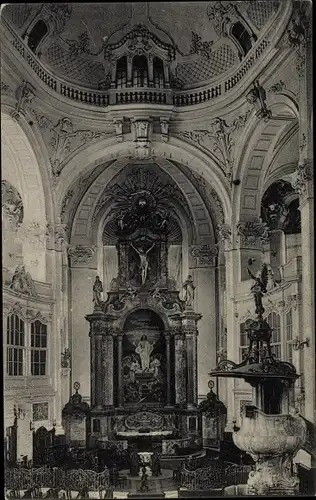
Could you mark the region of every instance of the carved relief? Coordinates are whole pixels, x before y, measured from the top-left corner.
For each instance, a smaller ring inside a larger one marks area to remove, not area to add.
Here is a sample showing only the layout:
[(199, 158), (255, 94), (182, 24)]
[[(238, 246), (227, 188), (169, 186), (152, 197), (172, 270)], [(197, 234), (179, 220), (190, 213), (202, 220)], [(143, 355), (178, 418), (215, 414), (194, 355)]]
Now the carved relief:
[(48, 133), (49, 146), (52, 148), (52, 155), (50, 158), (51, 169), (53, 177), (58, 177), (61, 173), (64, 166), (70, 155), (74, 153), (84, 145), (101, 138), (111, 136), (112, 133), (100, 131), (92, 131), (84, 129), (75, 129), (71, 119), (67, 117), (62, 118), (55, 124), (48, 118), (44, 115), (39, 115), (35, 109), (30, 110), (34, 116), (40, 129)]
[(196, 33), (192, 31), (191, 34), (192, 37), (191, 42), (190, 53), (193, 54), (198, 54), (202, 56), (203, 58), (210, 59), (210, 57), (212, 53), (212, 46), (214, 42), (215, 41), (202, 41), (202, 37), (200, 36)]
[(14, 92), (13, 91), (9, 84), (8, 84), (3, 81), (1, 81), (1, 94), (10, 96), (13, 95)]
[(50, 237), (55, 245), (59, 248), (63, 242), (67, 241), (67, 225), (65, 224), (49, 224), (51, 223), (47, 224), (47, 233)]
[(32, 418), (33, 422), (39, 421), (48, 420), (49, 411), (49, 407), (48, 402), (43, 402), (39, 403), (33, 403), (32, 406)]
[(253, 84), (253, 88), (250, 90), (246, 96), (247, 101), (251, 104), (253, 104), (256, 110), (256, 115), (258, 119), (263, 118), (265, 122), (269, 120), (272, 116), (272, 112), (267, 107), (266, 100), (267, 98), (265, 89), (259, 84), (259, 81), (255, 81)]
[(151, 119), (135, 119), (131, 120), (132, 130), (134, 138), (135, 145), (136, 151), (136, 156), (141, 159), (149, 157), (150, 153), (150, 145), (151, 123)]
[(275, 93), (279, 93), (286, 89), (286, 85), (281, 79), (280, 81), (271, 86), (268, 91), (271, 92)]
[(24, 212), (23, 207), (22, 199), (19, 193), (16, 188), (7, 181), (3, 180), (1, 184), (2, 204), (3, 215), (5, 216), (8, 222), (11, 229), (14, 230), (18, 228), (22, 224)]
[(267, 224), (262, 222), (260, 219), (254, 219), (243, 222), (237, 223), (237, 235), (239, 236), (240, 246), (243, 248), (260, 248), (263, 244), (269, 240), (268, 229)]
[(231, 228), (229, 224), (223, 224), (217, 226), (217, 234), (219, 242), (224, 248), (226, 250), (230, 250), (232, 247), (232, 233)]
[(23, 81), (16, 91), (16, 96), (17, 100), (16, 104), (15, 109), (11, 114), (12, 118), (18, 120), (22, 114), (24, 117), (27, 111), (28, 105), (32, 103), (35, 97), (35, 89), (29, 82)]
[[(224, 119), (220, 118), (216, 118), (211, 124), (209, 128), (204, 130), (200, 129), (189, 131), (180, 131), (178, 134), (181, 138), (188, 139), (199, 144), (208, 150), (215, 153), (218, 161), (225, 174), (229, 179), (231, 178), (234, 165), (233, 150), (235, 143), (233, 136), (235, 133), (244, 127), (250, 114), (250, 109), (243, 115), (241, 115), (228, 125)], [(205, 143), (206, 138), (208, 143), (206, 145)]]
[(19, 229), (19, 234), (22, 239), (27, 242), (32, 246), (34, 250), (37, 250), (45, 248), (46, 242), (47, 230), (47, 226), (37, 221), (30, 221), (30, 222), (22, 224)]
[(167, 142), (169, 138), (169, 121), (168, 119), (160, 118), (160, 125), (161, 137), (163, 142)]
[(76, 245), (78, 246), (68, 248), (68, 254), (71, 259), (71, 261), (73, 265), (80, 264), (89, 264), (91, 261), (95, 252), (95, 248), (82, 245)]
[(66, 24), (70, 17), (72, 10), (72, 5), (67, 3), (48, 3), (44, 4), (42, 12), (43, 18), (48, 21), (51, 26), (51, 30), (52, 34), (57, 34), (62, 32)]
[(207, 10), (207, 15), (209, 20), (212, 21), (213, 26), (215, 31), (217, 35), (221, 36), (223, 32), (222, 27), (223, 22), (227, 13), (228, 13), (231, 4), (227, 2), (223, 3), (220, 1), (218, 1), (213, 3), (213, 2), (208, 5)]
[(205, 267), (214, 266), (215, 260), (218, 254), (218, 247), (215, 245), (209, 245), (203, 244), (205, 245), (190, 245), (190, 252), (191, 256), (195, 259), (195, 267)]
[(298, 75), (302, 78), (305, 72), (304, 70), (306, 57), (306, 43), (309, 39), (311, 35), (310, 23), (301, 12), (295, 12), (293, 18), (291, 19), (290, 26), (287, 32), (288, 38), (287, 40), (288, 46), (294, 49), (296, 53), (296, 68)]
[(303, 164), (299, 165), (293, 175), (292, 180), (292, 184), (293, 188), (297, 191), (303, 199), (308, 193), (308, 185), (313, 183), (313, 168), (311, 160), (304, 160)]

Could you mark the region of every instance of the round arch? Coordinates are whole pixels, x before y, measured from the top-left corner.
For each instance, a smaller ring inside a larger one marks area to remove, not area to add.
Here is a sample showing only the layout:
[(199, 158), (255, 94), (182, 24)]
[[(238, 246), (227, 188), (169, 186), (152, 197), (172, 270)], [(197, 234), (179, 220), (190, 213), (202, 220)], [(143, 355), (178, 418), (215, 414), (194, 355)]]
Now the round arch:
[(260, 201), (266, 172), (274, 158), (275, 154), (271, 157), (270, 155), (276, 143), (287, 129), (286, 125), (291, 121), (296, 121), (298, 118), (298, 109), (294, 101), (287, 96), (283, 95), (278, 95), (270, 100), (269, 105), (273, 117), (266, 122), (258, 119), (253, 111), (245, 130), (239, 149), (239, 154), (236, 160), (236, 172), (235, 177), (240, 180), (240, 184), (233, 189), (232, 206), (232, 215), (233, 223), (237, 223), (239, 220), (252, 218), (260, 216)]
[[(204, 153), (195, 147), (177, 138), (171, 137), (168, 143), (161, 142), (159, 136), (154, 134), (151, 146), (152, 158), (172, 159), (189, 167), (194, 171), (205, 178), (214, 188), (218, 194), (223, 207), (225, 221), (230, 221), (231, 211), (229, 184), (224, 174), (219, 166)], [(102, 163), (117, 159), (135, 158), (135, 143), (131, 140), (126, 140), (120, 144), (114, 137), (102, 140), (95, 144), (91, 144), (86, 148), (71, 159), (65, 166), (60, 175), (59, 181), (56, 190), (56, 205), (60, 211), (64, 197), (76, 178)]]
[[(23, 205), (24, 219), (16, 235), (12, 235), (17, 244), (22, 245), (23, 262), (34, 279), (40, 281), (46, 281), (47, 269), (45, 240), (47, 223), (53, 212), (53, 207), (48, 179), (42, 177), (42, 169), (38, 161), (39, 150), (34, 147), (34, 137), (29, 138), (30, 130), (25, 131), (22, 125), (26, 123), (21, 119), (21, 124), (16, 122), (9, 114), (1, 112), (1, 121), (2, 151), (3, 156), (2, 167), (2, 178), (18, 189), (21, 196)], [(11, 259), (10, 269), (20, 263), (19, 257)]]

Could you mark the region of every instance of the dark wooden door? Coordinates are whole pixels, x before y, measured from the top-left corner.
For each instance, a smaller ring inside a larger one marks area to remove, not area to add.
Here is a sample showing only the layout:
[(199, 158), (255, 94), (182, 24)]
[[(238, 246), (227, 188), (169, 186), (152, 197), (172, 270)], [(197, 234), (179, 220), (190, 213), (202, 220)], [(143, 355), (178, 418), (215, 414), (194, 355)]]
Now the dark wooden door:
[(36, 432), (33, 432), (33, 466), (35, 467), (43, 465), (48, 463), (49, 459), (49, 451), (54, 443), (54, 430), (48, 431), (45, 427), (41, 426)]

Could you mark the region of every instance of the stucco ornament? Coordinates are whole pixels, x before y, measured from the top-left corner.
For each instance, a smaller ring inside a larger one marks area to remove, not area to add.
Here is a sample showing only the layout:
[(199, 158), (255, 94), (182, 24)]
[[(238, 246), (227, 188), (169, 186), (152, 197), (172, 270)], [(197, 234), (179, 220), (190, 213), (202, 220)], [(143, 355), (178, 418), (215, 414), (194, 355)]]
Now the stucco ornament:
[(23, 80), (22, 84), (17, 88), (16, 93), (17, 103), (16, 101), (15, 110), (11, 114), (12, 118), (18, 120), (21, 116), (25, 116), (28, 108), (28, 105), (31, 104), (36, 96), (34, 86), (28, 82)]
[(95, 252), (95, 249), (92, 247), (82, 245), (78, 245), (74, 247), (70, 247), (68, 250), (68, 254), (71, 259), (73, 265), (74, 264), (86, 264), (90, 263), (92, 259)]
[(252, 220), (244, 221), (237, 223), (237, 234), (239, 237), (240, 246), (244, 248), (260, 248), (265, 241), (266, 243), (269, 239), (268, 226), (259, 219), (254, 219)]
[(33, 297), (37, 296), (34, 283), (32, 278), (29, 272), (27, 272), (24, 265), (18, 265), (15, 271), (11, 281), (10, 288), (14, 291), (23, 295), (28, 295)]
[(298, 166), (292, 177), (292, 184), (293, 188), (297, 191), (303, 199), (308, 193), (308, 185), (313, 183), (314, 176), (313, 171), (313, 167), (312, 162), (308, 160), (304, 160), (303, 164), (298, 165)]
[(17, 189), (7, 181), (3, 180), (1, 183), (2, 207), (3, 214), (9, 226), (13, 230), (15, 230), (22, 224), (24, 212), (22, 199)]

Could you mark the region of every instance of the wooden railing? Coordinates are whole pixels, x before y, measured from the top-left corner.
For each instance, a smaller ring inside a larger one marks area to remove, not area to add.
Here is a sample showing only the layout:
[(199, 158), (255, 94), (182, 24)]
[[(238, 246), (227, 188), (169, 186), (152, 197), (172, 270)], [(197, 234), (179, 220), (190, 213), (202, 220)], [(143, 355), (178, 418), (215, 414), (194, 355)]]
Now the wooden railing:
[(206, 89), (193, 91), (188, 90), (166, 89), (114, 89), (98, 91), (68, 84), (53, 75), (49, 72), (15, 32), (5, 20), (3, 20), (5, 25), (11, 36), (11, 41), (13, 45), (19, 53), (43, 82), (44, 84), (57, 93), (69, 99), (86, 104), (101, 107), (105, 107), (109, 105), (131, 104), (146, 103), (144, 104), (167, 105), (169, 104), (178, 107), (195, 105), (219, 98), (232, 89), (242, 80), (269, 45), (269, 41), (267, 37), (262, 39), (252, 52), (250, 52), (235, 73), (222, 82), (215, 83), (210, 87)]

